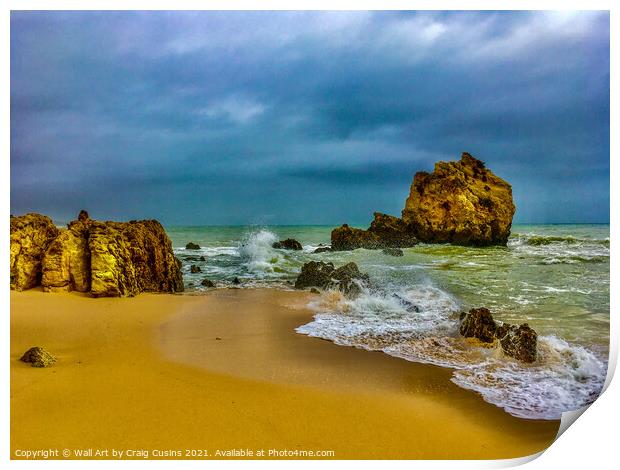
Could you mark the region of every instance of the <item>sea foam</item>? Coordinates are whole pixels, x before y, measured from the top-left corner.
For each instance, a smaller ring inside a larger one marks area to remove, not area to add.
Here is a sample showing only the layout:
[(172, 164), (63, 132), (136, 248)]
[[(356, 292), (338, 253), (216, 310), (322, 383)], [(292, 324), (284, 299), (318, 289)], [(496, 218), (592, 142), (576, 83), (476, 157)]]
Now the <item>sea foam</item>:
[(499, 347), (485, 348), (476, 346), (458, 335), (458, 303), (449, 293), (429, 284), (412, 287), (374, 290), (366, 289), (357, 299), (347, 299), (338, 292), (328, 291), (309, 304), (317, 312), (312, 322), (296, 328), (298, 333), (333, 341), (337, 344), (378, 351), (410, 361), (426, 363), (454, 369), (453, 382), (462, 387), (476, 391), (487, 401), (518, 417), (534, 419), (559, 419), (563, 411), (577, 409), (594, 401), (601, 392), (605, 377), (607, 364), (592, 352), (580, 346), (570, 344), (554, 336), (540, 336), (538, 345), (539, 356), (535, 364), (524, 364), (504, 355)]

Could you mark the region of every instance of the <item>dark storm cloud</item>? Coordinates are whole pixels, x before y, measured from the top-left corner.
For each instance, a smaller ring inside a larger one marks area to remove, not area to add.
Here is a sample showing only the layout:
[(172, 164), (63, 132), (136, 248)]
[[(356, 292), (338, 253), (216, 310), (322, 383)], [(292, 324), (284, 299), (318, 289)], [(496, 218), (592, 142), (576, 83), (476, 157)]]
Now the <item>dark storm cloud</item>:
[(493, 170), (513, 184), (519, 222), (607, 221), (609, 217), (609, 18), (607, 13), (480, 12), (13, 12), (11, 21), (11, 212), (40, 211), (66, 221), (84, 206), (100, 218), (156, 217), (167, 223), (366, 223), (375, 209), (395, 214), (401, 211), (414, 171), (432, 169), (434, 161), (456, 159), (464, 149), (486, 161)]

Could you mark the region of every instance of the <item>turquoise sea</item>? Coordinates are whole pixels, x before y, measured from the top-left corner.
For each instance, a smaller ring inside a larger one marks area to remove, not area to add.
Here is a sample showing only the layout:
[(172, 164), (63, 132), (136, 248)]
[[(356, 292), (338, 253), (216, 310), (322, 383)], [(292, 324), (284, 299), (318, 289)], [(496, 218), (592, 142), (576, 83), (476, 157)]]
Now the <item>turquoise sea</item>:
[[(370, 275), (374, 286), (353, 301), (331, 291), (314, 297), (309, 306), (316, 313), (313, 321), (298, 328), (298, 333), (323, 338), (342, 345), (381, 351), (410, 361), (430, 363), (454, 369), (452, 381), (465, 388), (475, 390), (486, 400), (516, 416), (538, 419), (558, 419), (563, 411), (576, 409), (593, 401), (601, 391), (605, 379), (609, 347), (610, 273), (609, 225), (514, 225), (508, 246), (479, 248), (423, 244), (403, 250), (405, 256), (393, 257), (376, 250), (360, 249), (348, 252), (311, 253), (320, 245), (329, 245), (332, 226), (234, 226), (166, 227), (176, 254), (183, 262), (183, 271), (187, 291), (197, 293), (203, 291), (200, 281), (206, 277), (225, 289), (236, 276), (242, 281), (241, 288), (258, 286), (290, 289), (303, 264), (311, 260), (331, 261), (337, 266), (352, 261)], [(539, 333), (539, 359), (532, 365), (523, 364), (503, 355), (501, 350), (476, 347), (458, 336), (458, 311), (479, 306), (487, 306), (497, 320), (512, 323), (528, 323)], [(271, 247), (274, 241), (291, 237), (300, 240), (303, 251), (278, 250)], [(201, 250), (185, 250), (188, 241), (200, 244)], [(189, 273), (192, 263), (202, 268), (200, 274)]]

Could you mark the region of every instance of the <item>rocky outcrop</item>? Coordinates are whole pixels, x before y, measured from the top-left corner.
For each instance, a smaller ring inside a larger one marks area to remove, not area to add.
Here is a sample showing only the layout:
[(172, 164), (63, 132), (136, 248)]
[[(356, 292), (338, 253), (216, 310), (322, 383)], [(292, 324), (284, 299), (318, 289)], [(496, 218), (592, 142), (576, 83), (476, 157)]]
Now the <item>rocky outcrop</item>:
[(351, 227), (347, 224), (343, 224), (342, 226), (331, 231), (331, 242), (332, 250), (337, 251), (353, 250), (358, 248), (375, 249), (381, 247), (378, 238), (373, 234), (365, 230)]
[(303, 265), (300, 273), (295, 283), (295, 288), (300, 289), (311, 287), (326, 289), (336, 288), (346, 295), (351, 296), (358, 295), (361, 291), (361, 286), (369, 284), (369, 278), (368, 274), (360, 272), (358, 267), (355, 263), (351, 262), (336, 269), (333, 263), (311, 261)]
[(56, 358), (46, 350), (41, 347), (32, 347), (21, 356), (20, 361), (27, 363), (30, 363), (32, 367), (43, 368), (52, 366), (56, 362)]
[(334, 250), (331, 247), (327, 246), (320, 246), (313, 251), (314, 254), (318, 254), (326, 252), (330, 252)]
[(510, 184), (497, 176), (485, 167), (484, 163), (467, 153), (463, 153), (460, 162), (436, 162), (433, 173), (421, 172), (416, 173), (402, 215), (403, 222), (412, 228), (420, 240), (429, 243), (446, 243), (480, 246), (491, 245), (505, 245), (510, 234), (512, 219), (515, 211)]
[(378, 237), (382, 248), (405, 248), (414, 246), (419, 243), (415, 235), (413, 228), (406, 223), (400, 218), (377, 212), (373, 213), (374, 219), (369, 227), (368, 232), (372, 233)]
[(199, 266), (195, 265), (191, 265), (190, 268), (190, 272), (194, 274), (197, 273), (201, 272), (201, 268)]
[(186, 250), (199, 250), (200, 248), (200, 246), (199, 245), (192, 242), (188, 242), (186, 245)]
[(298, 251), (303, 249), (303, 248), (300, 242), (294, 239), (288, 238), (290, 239), (282, 240), (278, 241), (272, 244), (272, 247), (276, 249), (296, 250)]
[(462, 312), (461, 315), (460, 334), (465, 337), (475, 338), (485, 343), (494, 343), (498, 341), (504, 353), (518, 360), (529, 363), (534, 362), (537, 357), (537, 333), (526, 323), (519, 326), (513, 325), (506, 323), (496, 323), (488, 309), (484, 308), (473, 308), (468, 313)]
[(70, 224), (68, 229), (62, 231), (48, 247), (42, 267), (42, 278), (41, 283), (45, 291), (69, 291), (88, 292), (90, 288), (91, 271), (90, 266), (90, 249), (88, 243), (88, 224), (83, 222), (87, 219), (82, 218)]
[(331, 236), (333, 250), (350, 250), (358, 248), (374, 249), (381, 248), (404, 248), (413, 246), (420, 241), (431, 243), (449, 243), (474, 246), (505, 245), (510, 234), (512, 220), (515, 210), (511, 186), (486, 168), (483, 162), (464, 152), (459, 162), (437, 162), (433, 173), (421, 172), (416, 173), (401, 218), (375, 212), (373, 221), (367, 230), (353, 228), (346, 224), (333, 230)]
[[(45, 291), (72, 291), (89, 292), (94, 296), (132, 296), (142, 292), (178, 292), (184, 290), (179, 261), (173, 255), (171, 242), (160, 223), (154, 220), (122, 222), (102, 222), (91, 220), (83, 210), (77, 219), (69, 224), (68, 228), (59, 232), (47, 217), (31, 214), (11, 219), (11, 262), (12, 284), (15, 276), (15, 288), (32, 287), (40, 282)], [(27, 264), (19, 260), (27, 251), (30, 259), (39, 257), (38, 264), (31, 262)], [(33, 257), (33, 245), (37, 245), (39, 254)], [(31, 279), (29, 283), (17, 282), (23, 278)], [(23, 250), (26, 245), (30, 251)]]
[(207, 278), (206, 278), (201, 281), (201, 285), (205, 287), (212, 288), (216, 287), (215, 286), (215, 285), (212, 281)]
[(489, 310), (483, 307), (481, 308), (473, 308), (467, 313), (462, 313), (462, 318), (459, 330), (461, 335), (465, 337), (471, 337), (476, 338), (483, 342), (491, 343), (495, 341), (496, 337), (497, 326)]
[(39, 214), (31, 213), (21, 216), (10, 218), (10, 285), (13, 290), (24, 290), (40, 285), (42, 274), (42, 261), (45, 253), (50, 245), (58, 235), (58, 230), (50, 218)]
[(412, 229), (399, 218), (377, 212), (375, 212), (373, 221), (367, 230), (353, 228), (346, 224), (333, 230), (331, 234), (331, 243), (332, 249), (337, 251), (350, 250), (361, 248), (371, 249), (390, 248), (399, 248), (415, 246), (418, 242)]
[(521, 361), (530, 363), (535, 361), (537, 356), (537, 334), (526, 322), (520, 326), (505, 324), (498, 327), (497, 334), (502, 348), (505, 353)]
[(331, 282), (331, 275), (335, 269), (335, 268), (332, 262), (327, 263), (320, 261), (310, 261), (302, 266), (301, 271), (296, 280), (295, 284), (295, 288), (300, 289), (311, 287), (327, 288)]
[(183, 292), (183, 283), (181, 271), (173, 254), (171, 242), (160, 223), (155, 220), (125, 222), (102, 222), (90, 221), (89, 226), (89, 237), (88, 242), (91, 255), (91, 295), (96, 296), (132, 296), (142, 292)]

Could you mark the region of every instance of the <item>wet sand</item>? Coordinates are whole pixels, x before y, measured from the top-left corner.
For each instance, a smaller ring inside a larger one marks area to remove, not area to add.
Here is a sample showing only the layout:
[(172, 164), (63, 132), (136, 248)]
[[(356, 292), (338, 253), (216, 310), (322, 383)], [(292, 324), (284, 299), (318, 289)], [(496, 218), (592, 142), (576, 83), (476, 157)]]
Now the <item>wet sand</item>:
[[(312, 314), (304, 307), (310, 294), (263, 289), (220, 289), (201, 296), (144, 294), (132, 299), (95, 299), (79, 294), (47, 294), (39, 291), (11, 292), (11, 457), (23, 457), (25, 452), (48, 449), (69, 450), (74, 459), (76, 450), (94, 449), (86, 458), (113, 458), (112, 449), (123, 452), (122, 458), (220, 458), (237, 457), (264, 458), (321, 458), (488, 459), (521, 457), (544, 450), (554, 439), (560, 422), (517, 419), (451, 382), (449, 370), (346, 347), (295, 333), (294, 328), (310, 320)], [(49, 369), (35, 369), (17, 360), (25, 350), (39, 344), (58, 356), (58, 363)], [(309, 456), (308, 451), (333, 451), (333, 455)], [(96, 455), (95, 450), (108, 450), (108, 454)], [(289, 451), (275, 456), (270, 450)]]

